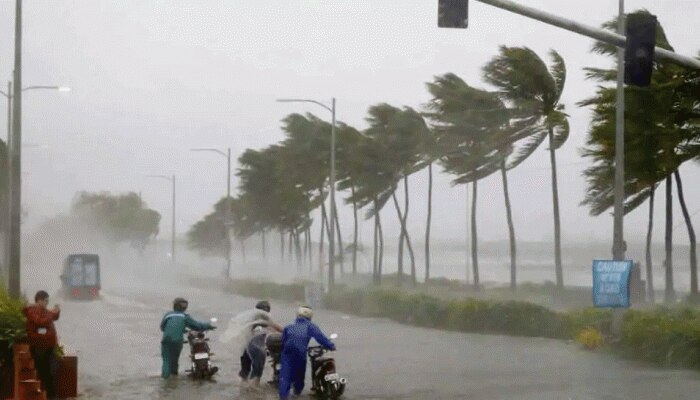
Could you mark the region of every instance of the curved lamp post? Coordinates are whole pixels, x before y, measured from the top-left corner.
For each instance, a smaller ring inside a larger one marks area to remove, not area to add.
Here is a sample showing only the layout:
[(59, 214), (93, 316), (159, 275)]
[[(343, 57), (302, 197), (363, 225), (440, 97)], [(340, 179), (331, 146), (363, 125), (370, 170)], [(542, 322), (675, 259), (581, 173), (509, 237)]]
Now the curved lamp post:
[(226, 158), (227, 160), (227, 181), (225, 219), (224, 224), (226, 228), (227, 238), (227, 252), (226, 256), (227, 264), (227, 275), (230, 279), (231, 267), (231, 237), (230, 233), (231, 227), (231, 204), (230, 200), (231, 178), (231, 148), (229, 147), (226, 152), (215, 148), (196, 148), (190, 149), (190, 151), (199, 152), (205, 151), (214, 152)]

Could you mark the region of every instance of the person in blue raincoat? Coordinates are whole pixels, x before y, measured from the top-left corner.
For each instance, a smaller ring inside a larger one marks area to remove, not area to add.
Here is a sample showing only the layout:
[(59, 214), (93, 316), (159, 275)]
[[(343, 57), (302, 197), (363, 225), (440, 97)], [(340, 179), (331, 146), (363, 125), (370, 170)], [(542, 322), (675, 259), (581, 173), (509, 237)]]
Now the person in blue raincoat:
[(160, 328), (163, 333), (161, 344), (162, 370), (161, 373), (162, 378), (167, 378), (171, 375), (177, 375), (180, 354), (183, 346), (183, 335), (186, 328), (199, 331), (211, 330), (217, 328), (207, 322), (196, 321), (187, 314), (185, 312), (188, 306), (187, 300), (177, 297), (173, 303), (173, 311), (167, 312), (161, 321)]
[(280, 399), (285, 400), (288, 398), (289, 392), (293, 385), (294, 395), (300, 395), (303, 389), (306, 372), (306, 357), (308, 344), (311, 338), (315, 339), (320, 345), (330, 350), (335, 350), (335, 346), (323, 333), (318, 326), (311, 322), (313, 316), (313, 312), (311, 308), (307, 306), (303, 306), (298, 309), (295, 322), (285, 327), (282, 335), (283, 347), (280, 361), (281, 365), (279, 383), (279, 393)]

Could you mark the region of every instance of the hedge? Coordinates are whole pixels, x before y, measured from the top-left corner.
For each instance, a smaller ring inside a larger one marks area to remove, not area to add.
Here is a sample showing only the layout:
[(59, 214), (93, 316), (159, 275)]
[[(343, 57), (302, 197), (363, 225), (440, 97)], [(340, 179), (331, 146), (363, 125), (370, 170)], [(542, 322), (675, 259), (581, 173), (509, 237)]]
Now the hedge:
[[(471, 299), (441, 299), (423, 294), (408, 293), (397, 289), (350, 289), (339, 287), (323, 299), (327, 308), (360, 316), (388, 318), (401, 323), (424, 327), (472, 333), (483, 333), (576, 340), (589, 348), (598, 348), (600, 338), (611, 336), (612, 312), (608, 309), (587, 308), (573, 311), (557, 312), (533, 303), (513, 301), (491, 301)], [(614, 340), (608, 340), (604, 347), (625, 357), (654, 363), (661, 366), (700, 369), (700, 309), (687, 307), (673, 308), (658, 307), (652, 310), (627, 310), (624, 318), (621, 338)], [(304, 300), (304, 287), (302, 283), (286, 285), (240, 281), (233, 284), (238, 294), (297, 302)]]
[(25, 319), (22, 313), (24, 304), (23, 300), (12, 298), (0, 284), (0, 365), (4, 365), (11, 360), (12, 356), (11, 348), (15, 341), (25, 336)]

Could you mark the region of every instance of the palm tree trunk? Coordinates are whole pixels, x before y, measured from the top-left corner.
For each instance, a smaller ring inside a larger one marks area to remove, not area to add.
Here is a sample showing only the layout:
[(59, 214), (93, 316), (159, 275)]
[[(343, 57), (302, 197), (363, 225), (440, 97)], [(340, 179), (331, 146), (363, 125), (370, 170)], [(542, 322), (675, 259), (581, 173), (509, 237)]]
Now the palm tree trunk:
[(511, 263), (510, 268), (510, 286), (511, 290), (515, 291), (517, 286), (516, 271), (516, 244), (513, 219), (509, 195), (505, 160), (502, 160), (501, 169), (504, 193), (507, 221), (509, 233), (510, 253), (510, 259)]
[(266, 260), (266, 233), (264, 229), (263, 229), (261, 233), (262, 246), (263, 260)]
[[(402, 215), (395, 193), (391, 195), (401, 224), (401, 232), (400, 236), (405, 239), (409, 252), (412, 262), (414, 259), (414, 255), (412, 247), (408, 233), (406, 227), (406, 211)], [(400, 286), (402, 285), (403, 277), (402, 254), (403, 239), (400, 243), (399, 271), (397, 284)], [(415, 264), (413, 261), (412, 266), (412, 284), (415, 288), (416, 285), (415, 272)]]
[(321, 211), (322, 215), (321, 222), (320, 236), (319, 245), (319, 264), (318, 270), (321, 277), (323, 277), (324, 255), (323, 256), (324, 248), (324, 243), (326, 223), (326, 218), (325, 205), (321, 202)]
[(674, 175), (676, 182), (678, 196), (684, 218), (688, 232), (690, 244), (690, 298), (692, 302), (697, 301), (698, 289), (697, 259), (696, 250), (696, 237), (690, 216), (684, 198), (681, 178), (678, 170), (674, 171)]
[(646, 256), (646, 270), (647, 282), (648, 300), (651, 304), (655, 304), (655, 297), (653, 281), (653, 274), (652, 259), (651, 248), (652, 244), (653, 222), (654, 201), (655, 185), (652, 185), (650, 189), (649, 206), (648, 231), (647, 229), (645, 256)]
[(335, 227), (337, 242), (336, 242), (334, 258), (335, 262), (339, 262), (340, 270), (341, 274), (345, 273), (344, 272), (344, 261), (343, 248), (342, 237), (340, 228), (339, 223), (338, 211), (337, 202), (334, 196), (334, 201), (333, 208), (335, 211), (335, 215), (332, 216), (333, 220), (331, 223), (335, 223)]
[(294, 236), (294, 231), (290, 230), (288, 238), (289, 242), (288, 243), (288, 260), (290, 265), (293, 264), (294, 252), (294, 246), (293, 248), (294, 242), (293, 238)]
[(300, 237), (300, 233), (298, 229), (295, 229), (294, 232), (295, 247), (296, 251), (297, 269), (299, 273), (301, 273), (303, 269), (303, 267), (302, 263), (304, 258), (303, 256)]
[(353, 244), (352, 267), (352, 271), (353, 275), (357, 275), (357, 257), (358, 235), (358, 223), (357, 208), (357, 204), (354, 199), (355, 194), (354, 185), (351, 185), (351, 193), (353, 200), (353, 209), (354, 225)]
[(302, 231), (303, 235), (303, 253), (302, 251), (303, 257), (303, 267), (306, 267), (307, 260), (308, 260), (309, 251), (308, 244), (309, 246), (308, 233), (307, 229), (303, 229)]
[(474, 278), (473, 281), (473, 285), (475, 290), (479, 290), (480, 285), (479, 280), (478, 252), (477, 245), (477, 224), (476, 217), (477, 195), (477, 181), (474, 181), (473, 184), (472, 202), (471, 217), (471, 242), (472, 258), (473, 274)]
[(548, 133), (549, 139), (550, 158), (552, 174), (552, 187), (553, 203), (554, 225), (555, 259), (555, 264), (556, 284), (558, 289), (563, 289), (563, 273), (561, 251), (561, 234), (560, 217), (558, 191), (557, 178), (556, 161), (554, 143), (553, 144), (554, 138), (553, 128), (550, 128)]
[(246, 251), (245, 244), (245, 240), (243, 239), (239, 240), (239, 241), (241, 248), (242, 257), (244, 265), (246, 263), (247, 263)]
[(665, 260), (664, 262), (666, 282), (664, 299), (666, 303), (673, 303), (676, 299), (673, 280), (673, 263), (672, 257), (673, 253), (672, 234), (673, 215), (672, 208), (672, 177), (670, 175), (666, 177), (666, 216), (665, 239)]
[(428, 186), (428, 206), (426, 226), (425, 241), (425, 283), (428, 283), (430, 278), (430, 237), (432, 210), (432, 181), (433, 177), (432, 170), (432, 161), (428, 165), (428, 173), (429, 177)]
[(282, 230), (279, 231), (280, 235), (280, 245), (281, 249), (280, 250), (280, 264), (283, 265), (284, 265), (285, 244), (284, 235), (284, 234)]
[(417, 283), (416, 274), (415, 258), (414, 254), (407, 229), (407, 220), (409, 209), (409, 197), (408, 180), (407, 176), (404, 176), (404, 189), (405, 203), (403, 223), (403, 227), (404, 235), (409, 252), (409, 255), (411, 263), (411, 274), (412, 284), (415, 288)]
[(342, 240), (342, 236), (340, 228), (337, 207), (335, 209), (335, 219), (334, 217), (335, 222), (337, 241), (338, 246), (336, 251), (338, 255), (338, 258), (340, 269), (341, 274), (344, 274), (344, 249)]
[(398, 258), (397, 279), (397, 283), (396, 283), (398, 287), (402, 286), (403, 276), (403, 254), (404, 232), (405, 232), (404, 225), (404, 220), (400, 210), (398, 202), (394, 191), (392, 197), (398, 217), (400, 223), (401, 229), (399, 237)]
[[(378, 228), (378, 224), (379, 222), (377, 213), (375, 213), (374, 220), (373, 245), (373, 282), (378, 285)], [(373, 203), (375, 211), (377, 206), (376, 198)]]
[(379, 247), (378, 270), (378, 274), (377, 278), (378, 280), (378, 284), (381, 285), (381, 281), (383, 272), (383, 250), (384, 244), (383, 231), (381, 221), (379, 214), (379, 210), (377, 210), (378, 231), (379, 237)]
[(311, 236), (311, 232), (310, 225), (308, 225), (306, 230), (307, 246), (308, 250), (308, 254), (309, 272), (313, 272), (313, 250)]

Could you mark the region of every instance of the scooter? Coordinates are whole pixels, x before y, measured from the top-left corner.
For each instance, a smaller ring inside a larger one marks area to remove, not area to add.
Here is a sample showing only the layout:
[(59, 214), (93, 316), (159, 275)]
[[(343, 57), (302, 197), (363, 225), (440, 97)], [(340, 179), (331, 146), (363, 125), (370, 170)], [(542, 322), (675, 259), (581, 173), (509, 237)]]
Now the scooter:
[[(336, 367), (334, 358), (328, 355), (328, 350), (320, 346), (312, 346), (308, 348), (307, 353), (311, 362), (311, 376), (312, 384), (311, 391), (321, 398), (334, 400), (339, 398), (344, 392), (347, 383), (347, 379), (339, 375), (336, 371)], [(338, 335), (334, 333), (329, 336), (332, 340), (336, 339)]]
[[(217, 372), (219, 368), (211, 364), (211, 357), (215, 354), (210, 352), (209, 341), (204, 332), (200, 331), (186, 330), (187, 338), (185, 343), (189, 343), (190, 349), (190, 354), (191, 368), (186, 371), (191, 378), (200, 380), (207, 379), (211, 379), (213, 375)], [(210, 323), (214, 324), (217, 322), (217, 318), (212, 318)]]

